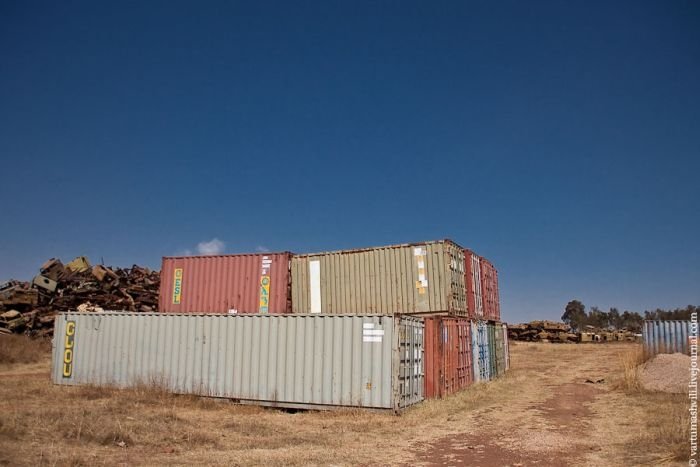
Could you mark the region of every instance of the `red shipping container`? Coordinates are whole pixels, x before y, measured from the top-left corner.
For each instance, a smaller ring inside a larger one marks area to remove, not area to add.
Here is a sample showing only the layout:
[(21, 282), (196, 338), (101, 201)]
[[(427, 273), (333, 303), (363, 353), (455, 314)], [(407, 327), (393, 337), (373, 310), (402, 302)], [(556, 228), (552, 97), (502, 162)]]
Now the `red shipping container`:
[(471, 327), (468, 319), (442, 316), (425, 317), (425, 340), (424, 357), (425, 373), (424, 398), (440, 398), (457, 392), (473, 383), (471, 341)]
[(291, 252), (278, 253), (174, 257), (163, 257), (162, 264), (159, 297), (159, 311), (169, 313), (291, 313), (291, 279), (290, 268)]
[(497, 271), (491, 262), (482, 256), (480, 259), (482, 284), (482, 291), (484, 306), (484, 318), (491, 321), (500, 321), (500, 309), (498, 285), (498, 276)]
[(481, 270), (480, 264), (481, 258), (469, 249), (464, 249), (465, 263), (465, 280), (467, 300), (468, 317), (474, 319), (483, 319), (484, 312)]

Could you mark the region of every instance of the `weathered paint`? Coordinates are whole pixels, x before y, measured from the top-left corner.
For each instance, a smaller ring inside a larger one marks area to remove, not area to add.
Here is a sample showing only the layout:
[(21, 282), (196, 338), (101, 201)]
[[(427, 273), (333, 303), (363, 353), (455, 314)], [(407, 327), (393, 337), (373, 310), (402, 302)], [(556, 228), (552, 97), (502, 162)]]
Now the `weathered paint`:
[[(81, 384), (113, 385), (123, 387), (146, 383), (156, 383), (174, 392), (235, 399), (245, 403), (286, 407), (319, 408), (346, 406), (399, 410), (423, 400), (423, 321), (415, 318), (374, 315), (212, 315), (108, 312), (104, 313), (60, 313), (56, 319), (53, 346), (52, 381), (56, 384), (74, 385)], [(67, 345), (70, 346), (72, 371), (69, 376), (64, 376)], [(65, 337), (73, 325), (71, 344)]]
[(464, 252), (465, 258), (465, 281), (468, 309), (468, 316), (473, 319), (483, 319), (484, 311), (482, 289), (482, 283), (480, 261), (480, 257), (470, 250), (465, 248)]
[(507, 357), (503, 331), (501, 322), (488, 325), (493, 327), (493, 332), (495, 352), (495, 358), (493, 359), (495, 363), (495, 372), (496, 376), (502, 376), (506, 372), (507, 366)]
[(291, 311), (290, 292), (290, 263), (291, 253), (273, 253), (207, 256), (163, 257), (159, 298), (159, 311), (169, 313), (274, 313), (287, 313)]
[(698, 331), (698, 326), (690, 321), (672, 320), (647, 320), (643, 322), (642, 333), (645, 352), (650, 355), (655, 355), (661, 353), (679, 353), (690, 354), (690, 345), (693, 340), (697, 343)]
[(355, 313), (362, 314), (371, 313), (382, 314), (403, 313), (410, 314), (433, 313), (447, 313), (466, 317), (467, 310), (464, 280), (464, 254), (462, 248), (448, 240), (431, 242), (301, 255), (295, 255), (292, 259), (292, 305), (294, 313)]
[(435, 316), (425, 318), (425, 387), (424, 394), (425, 398), (440, 398), (456, 392), (473, 383), (472, 369), (471, 332), (470, 322), (464, 318)]
[(472, 359), (474, 382), (478, 381), (485, 382), (491, 380), (491, 359), (487, 324), (483, 321), (471, 321), (473, 359)]
[(505, 354), (506, 358), (505, 363), (505, 369), (508, 370), (510, 369), (510, 361), (509, 344), (508, 331), (506, 323), (502, 324), (502, 328), (504, 342)]
[(498, 274), (496, 269), (488, 259), (481, 257), (479, 263), (480, 264), (482, 288), (483, 304), (484, 312), (483, 310), (484, 319), (491, 321), (501, 321), (498, 285)]
[(486, 328), (487, 328), (489, 348), (489, 371), (491, 379), (494, 379), (499, 376), (497, 365), (497, 361), (498, 357), (497, 352), (497, 346), (495, 329), (495, 325), (492, 323), (487, 323)]

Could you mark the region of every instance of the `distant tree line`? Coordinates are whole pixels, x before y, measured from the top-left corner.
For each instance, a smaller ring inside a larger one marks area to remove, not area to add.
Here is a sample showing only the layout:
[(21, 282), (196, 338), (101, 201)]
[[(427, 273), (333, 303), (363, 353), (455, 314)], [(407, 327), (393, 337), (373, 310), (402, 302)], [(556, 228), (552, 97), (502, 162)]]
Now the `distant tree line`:
[(584, 304), (578, 300), (572, 300), (566, 305), (565, 312), (560, 319), (577, 331), (585, 330), (586, 326), (590, 326), (601, 329), (614, 329), (618, 330), (625, 329), (640, 333), (643, 320), (690, 320), (692, 312), (700, 312), (700, 307), (691, 305), (684, 308), (669, 310), (658, 309), (651, 311), (647, 310), (642, 314), (635, 311), (625, 311), (621, 313), (617, 308), (611, 308), (606, 312), (594, 306), (587, 312)]

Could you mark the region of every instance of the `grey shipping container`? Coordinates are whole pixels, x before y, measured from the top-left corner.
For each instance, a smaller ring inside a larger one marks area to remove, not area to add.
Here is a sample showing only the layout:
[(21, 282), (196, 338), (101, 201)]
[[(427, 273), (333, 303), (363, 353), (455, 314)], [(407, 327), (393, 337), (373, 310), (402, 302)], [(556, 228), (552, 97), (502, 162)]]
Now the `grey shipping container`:
[(52, 377), (53, 383), (66, 385), (87, 384), (123, 386), (154, 383), (174, 392), (235, 399), (243, 403), (294, 408), (326, 408), (344, 406), (399, 410), (423, 400), (423, 320), (409, 317), (345, 315), (211, 315), (123, 313), (61, 313), (56, 318), (53, 348)]
[(314, 254), (296, 255), (292, 257), (292, 313), (359, 313), (393, 314), (398, 313), (418, 314), (423, 313), (448, 313), (459, 316), (467, 316), (464, 265), (464, 251), (460, 246), (449, 240), (352, 250), (346, 250)]
[(644, 345), (644, 351), (649, 355), (655, 355), (659, 353), (678, 353), (690, 354), (692, 341), (697, 342), (698, 332), (698, 324), (691, 321), (671, 320), (647, 320), (643, 322), (642, 333)]

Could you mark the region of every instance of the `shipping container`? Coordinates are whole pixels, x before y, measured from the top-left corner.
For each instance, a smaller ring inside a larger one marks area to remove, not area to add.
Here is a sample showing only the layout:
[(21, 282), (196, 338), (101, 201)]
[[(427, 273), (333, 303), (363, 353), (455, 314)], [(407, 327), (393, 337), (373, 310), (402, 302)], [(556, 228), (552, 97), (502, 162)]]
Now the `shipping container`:
[(468, 313), (469, 317), (473, 319), (483, 319), (484, 311), (483, 304), (482, 285), (480, 261), (480, 257), (470, 250), (465, 248), (464, 252), (465, 258), (465, 284), (466, 288)]
[(423, 321), (417, 318), (374, 315), (213, 315), (144, 313), (69, 313), (57, 315), (53, 345), (52, 382), (63, 385), (93, 384), (123, 387), (156, 383), (173, 392), (233, 399), (243, 403), (281, 407), (320, 409), (335, 407), (359, 407), (397, 411), (423, 400)]
[(507, 362), (507, 358), (504, 337), (503, 328), (501, 322), (492, 324), (494, 332), (493, 333), (495, 345), (495, 372), (496, 376), (502, 376), (506, 372)]
[(464, 281), (464, 254), (462, 248), (448, 240), (302, 255), (295, 255), (292, 259), (292, 305), (294, 313), (360, 313), (392, 314), (397, 313), (419, 314), (442, 313), (466, 316), (467, 308)]
[(248, 254), (204, 256), (164, 257), (162, 263), (159, 299), (159, 311), (169, 313), (227, 313), (231, 314), (268, 313), (291, 313), (291, 283), (290, 264), (291, 252), (278, 253)]
[(487, 329), (489, 346), (489, 357), (490, 355), (489, 364), (489, 371), (491, 379), (494, 379), (499, 376), (497, 365), (497, 347), (495, 327), (494, 323), (487, 323), (486, 325)]
[(642, 333), (644, 346), (644, 350), (647, 355), (655, 355), (661, 353), (679, 353), (690, 354), (690, 346), (693, 341), (697, 342), (698, 332), (698, 328), (697, 324), (690, 321), (672, 320), (647, 320), (643, 322)]
[(505, 363), (505, 369), (508, 370), (510, 369), (510, 361), (509, 342), (507, 325), (502, 323), (504, 344), (506, 358)]
[(496, 269), (488, 259), (481, 257), (479, 262), (481, 273), (484, 319), (491, 321), (501, 321), (498, 285), (498, 274)]
[(472, 384), (473, 380), (472, 370), (471, 331), (471, 325), (467, 319), (441, 316), (425, 317), (425, 352), (424, 356), (425, 376), (425, 387), (424, 394), (425, 398), (440, 398), (454, 393)]
[(487, 324), (483, 321), (471, 321), (473, 360), (472, 358), (473, 372), (474, 382), (485, 382), (491, 380), (491, 359)]

